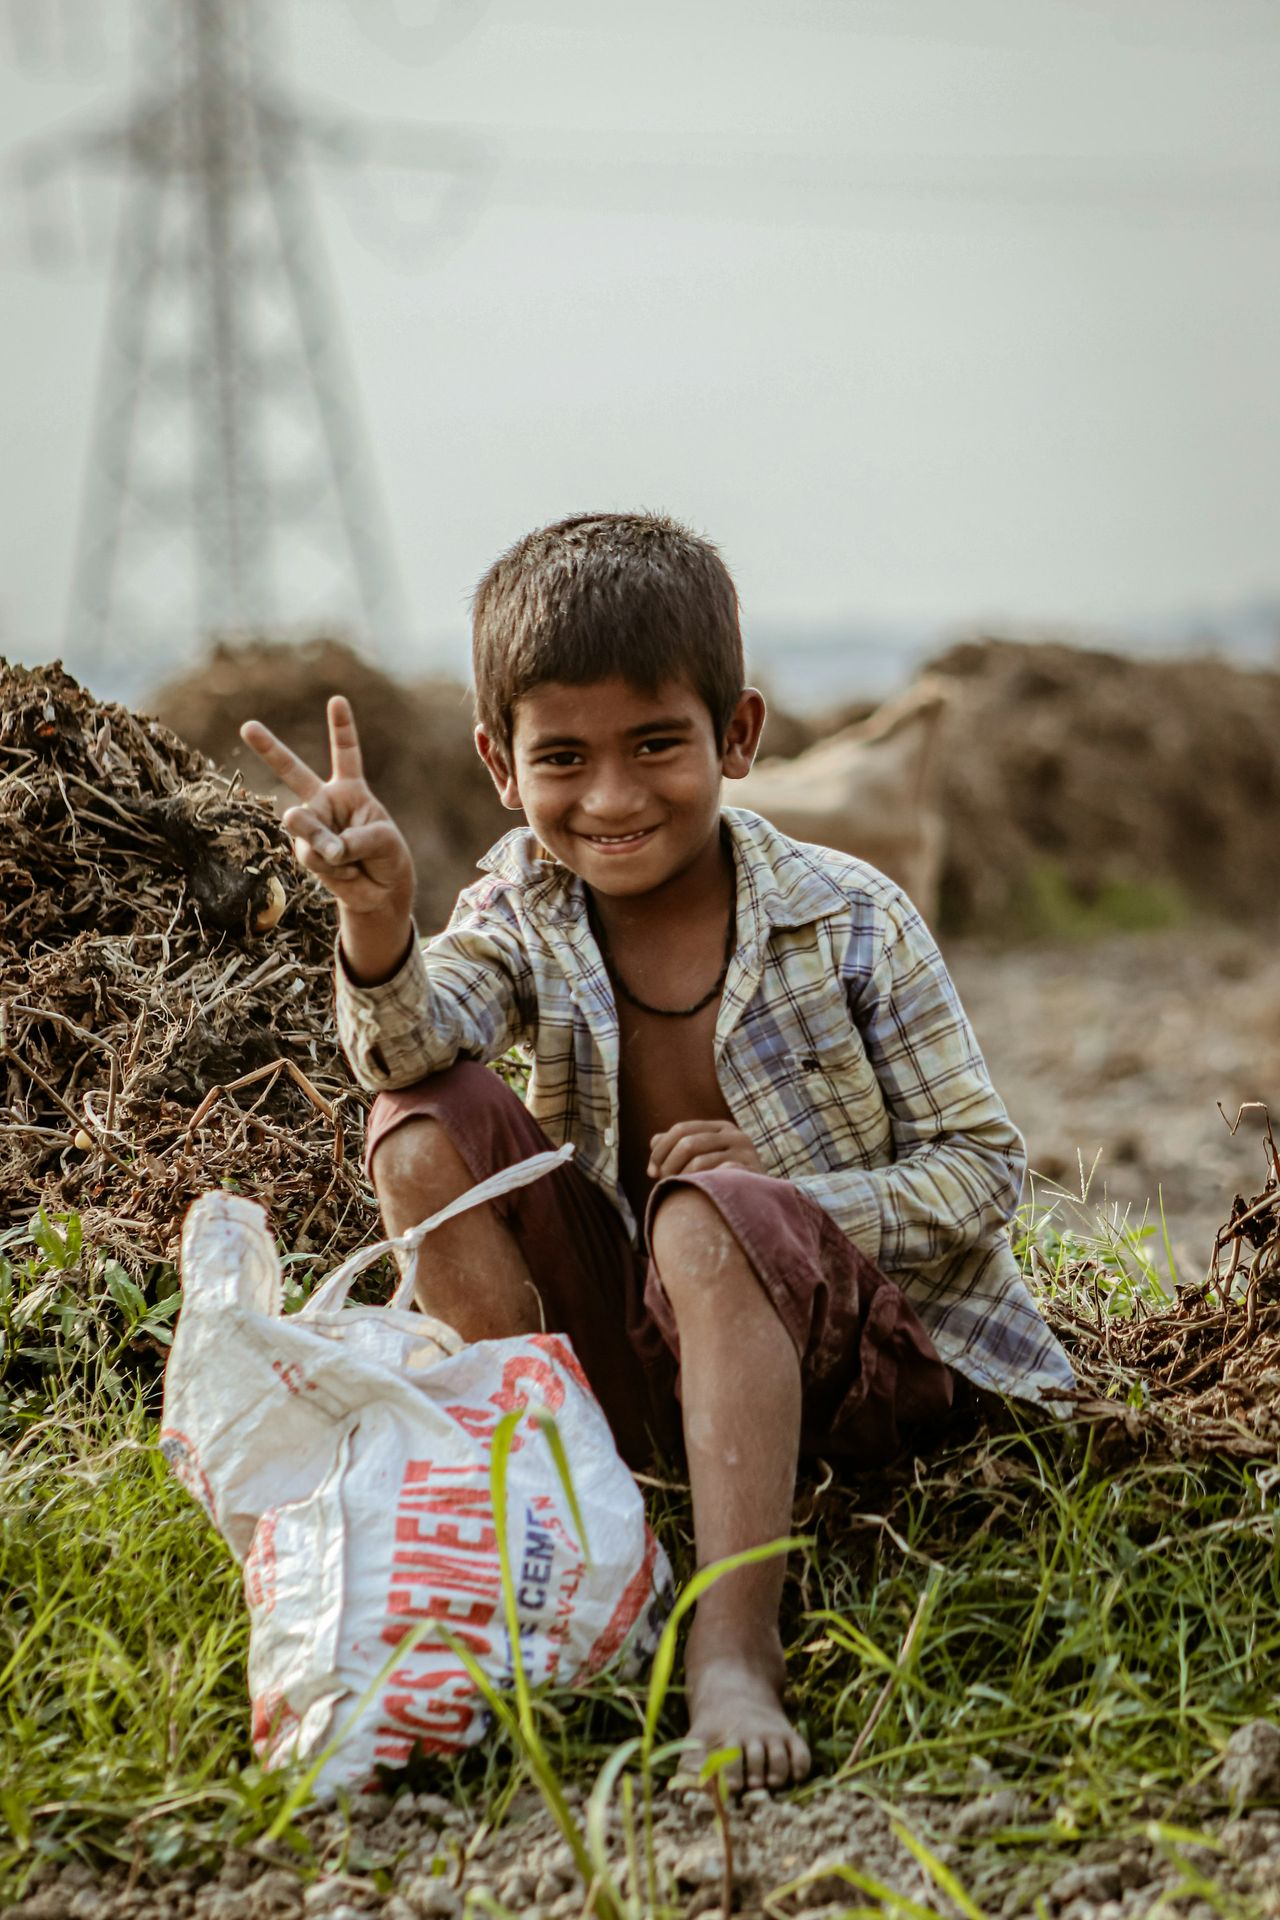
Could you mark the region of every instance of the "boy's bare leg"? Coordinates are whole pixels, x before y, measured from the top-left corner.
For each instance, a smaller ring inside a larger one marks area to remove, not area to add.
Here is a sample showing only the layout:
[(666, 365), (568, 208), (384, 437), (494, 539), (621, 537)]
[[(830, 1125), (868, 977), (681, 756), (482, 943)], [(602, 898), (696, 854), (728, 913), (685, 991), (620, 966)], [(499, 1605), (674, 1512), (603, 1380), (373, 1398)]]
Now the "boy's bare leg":
[[(791, 1532), (801, 1410), (800, 1368), (794, 1347), (748, 1261), (715, 1206), (690, 1186), (673, 1191), (659, 1206), (652, 1232), (654, 1260), (673, 1309), (680, 1334), (684, 1428), (692, 1492), (697, 1558), (700, 1566)], [(783, 1712), (784, 1664), (778, 1621), (785, 1557), (776, 1556), (719, 1578), (698, 1604), (685, 1658), (692, 1732), (704, 1752), (729, 1745), (742, 1747), (741, 1784), (778, 1787), (806, 1776), (809, 1751)]]
[[(468, 1342), (541, 1331), (540, 1300), (519, 1245), (490, 1203), (474, 1209), (427, 1236), (418, 1251), (417, 1299), (423, 1311), (448, 1323)], [(388, 1236), (403, 1234), (477, 1184), (442, 1126), (432, 1118), (406, 1119), (380, 1142), (374, 1153), (372, 1175)]]

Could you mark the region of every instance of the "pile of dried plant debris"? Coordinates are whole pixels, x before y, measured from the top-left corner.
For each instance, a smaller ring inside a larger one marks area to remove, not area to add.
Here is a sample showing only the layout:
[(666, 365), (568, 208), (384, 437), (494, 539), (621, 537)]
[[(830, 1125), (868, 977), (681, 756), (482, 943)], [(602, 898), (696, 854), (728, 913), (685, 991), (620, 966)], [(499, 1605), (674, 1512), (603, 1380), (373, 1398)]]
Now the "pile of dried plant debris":
[[(1179, 1288), (1175, 1300), (1162, 1311), (1137, 1302), (1129, 1317), (1109, 1313), (1103, 1296), (1105, 1281), (1093, 1272), (1094, 1315), (1081, 1314), (1059, 1300), (1050, 1315), (1070, 1352), (1082, 1389), (1072, 1398), (1075, 1416), (1111, 1429), (1110, 1437), (1181, 1457), (1227, 1455), (1243, 1460), (1280, 1462), (1280, 1159), (1266, 1107), (1250, 1102), (1264, 1117), (1265, 1182), (1252, 1198), (1237, 1195), (1230, 1216), (1216, 1237), (1209, 1274), (1203, 1284)], [(1077, 1276), (1076, 1299), (1088, 1292), (1091, 1275), (1083, 1268)]]
[(0, 1183), (10, 1221), (23, 1221), (37, 1209), (79, 1212), (86, 1240), (135, 1270), (174, 1255), (183, 1212), (195, 1194), (224, 1182), (264, 1202), (287, 1246), (340, 1256), (367, 1239), (375, 1219), (358, 1163), (357, 1094), (338, 1053), (331, 1011), (332, 915), (323, 891), (298, 869), (270, 806), (215, 775), (207, 762), (159, 724), (92, 698), (58, 666), (27, 668), (0, 663)]

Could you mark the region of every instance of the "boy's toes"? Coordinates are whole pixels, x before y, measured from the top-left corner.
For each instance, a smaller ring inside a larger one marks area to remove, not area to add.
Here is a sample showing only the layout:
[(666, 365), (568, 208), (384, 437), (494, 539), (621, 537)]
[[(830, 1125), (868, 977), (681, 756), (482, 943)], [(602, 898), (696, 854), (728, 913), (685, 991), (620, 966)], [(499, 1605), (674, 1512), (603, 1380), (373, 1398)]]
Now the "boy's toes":
[(691, 1729), (693, 1750), (703, 1755), (725, 1748), (738, 1748), (738, 1755), (722, 1770), (722, 1785), (731, 1794), (758, 1788), (779, 1789), (804, 1778), (811, 1764), (806, 1744), (787, 1719), (776, 1680), (758, 1664), (730, 1656), (690, 1667)]
[(789, 1729), (787, 1743), (790, 1778), (797, 1785), (808, 1777), (811, 1767), (811, 1754), (806, 1742), (795, 1729)]
[(810, 1756), (806, 1743), (794, 1730), (788, 1729), (787, 1733), (770, 1739), (767, 1746), (767, 1763), (764, 1775), (759, 1783), (774, 1790), (803, 1780), (809, 1772)]
[(730, 1768), (727, 1784), (732, 1792), (757, 1788), (768, 1784), (768, 1776), (771, 1760), (768, 1741), (760, 1738), (746, 1740), (742, 1750), (742, 1759), (739, 1766)]

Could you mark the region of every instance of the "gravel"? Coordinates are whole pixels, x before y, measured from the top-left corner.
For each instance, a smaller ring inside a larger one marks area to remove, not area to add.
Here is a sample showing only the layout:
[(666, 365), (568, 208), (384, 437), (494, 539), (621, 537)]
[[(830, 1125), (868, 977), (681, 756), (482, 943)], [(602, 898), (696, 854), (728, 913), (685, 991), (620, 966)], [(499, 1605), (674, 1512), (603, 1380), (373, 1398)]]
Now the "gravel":
[[(759, 1800), (730, 1810), (734, 1914), (805, 1917), (846, 1911), (866, 1900), (851, 1874), (887, 1887), (930, 1912), (954, 1911), (893, 1829), (899, 1821), (955, 1876), (985, 1914), (1018, 1920), (1039, 1909), (1056, 1920), (1186, 1920), (1234, 1908), (1260, 1920), (1280, 1920), (1280, 1814), (1267, 1807), (1232, 1817), (1205, 1816), (1206, 1847), (1132, 1838), (1071, 1843), (1050, 1815), (998, 1790), (960, 1804), (914, 1797), (892, 1808), (860, 1790), (826, 1790), (807, 1800)], [(427, 1815), (407, 1793), (386, 1815), (350, 1827), (338, 1812), (314, 1812), (303, 1819), (320, 1870), (238, 1851), (201, 1883), (189, 1872), (129, 1887), (122, 1868), (98, 1874), (78, 1863), (50, 1876), (17, 1905), (0, 1910), (3, 1920), (236, 1920), (283, 1920), (293, 1915), (339, 1920), (461, 1920), (493, 1901), (522, 1920), (553, 1920), (582, 1913), (586, 1892), (549, 1817), (521, 1794), (501, 1830), (471, 1827), (463, 1810), (434, 1804)], [(655, 1846), (667, 1910), (685, 1916), (720, 1911), (725, 1846), (709, 1800), (677, 1804), (664, 1795), (656, 1807)], [(1042, 1843), (1024, 1850), (997, 1843), (994, 1812), (1045, 1829)], [(1217, 1891), (1189, 1904), (1177, 1854)], [(611, 1834), (611, 1868), (627, 1886), (623, 1826), (618, 1819)], [(462, 1816), (463, 1825), (444, 1824), (444, 1812)]]

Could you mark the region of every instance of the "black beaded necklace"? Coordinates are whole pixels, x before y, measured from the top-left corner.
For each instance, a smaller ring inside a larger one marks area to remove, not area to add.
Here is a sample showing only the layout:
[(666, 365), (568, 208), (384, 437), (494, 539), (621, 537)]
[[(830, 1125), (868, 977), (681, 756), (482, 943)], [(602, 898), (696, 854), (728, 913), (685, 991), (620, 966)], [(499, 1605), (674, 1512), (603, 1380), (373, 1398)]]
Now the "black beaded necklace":
[(686, 1019), (702, 1011), (719, 996), (724, 986), (735, 945), (736, 913), (735, 905), (731, 904), (727, 921), (723, 962), (715, 983), (695, 1004), (681, 1009), (659, 1008), (651, 1005), (632, 992), (618, 971), (597, 915), (593, 911), (590, 916), (598, 946), (613, 985), (630, 1005), (650, 1015), (673, 1019)]

